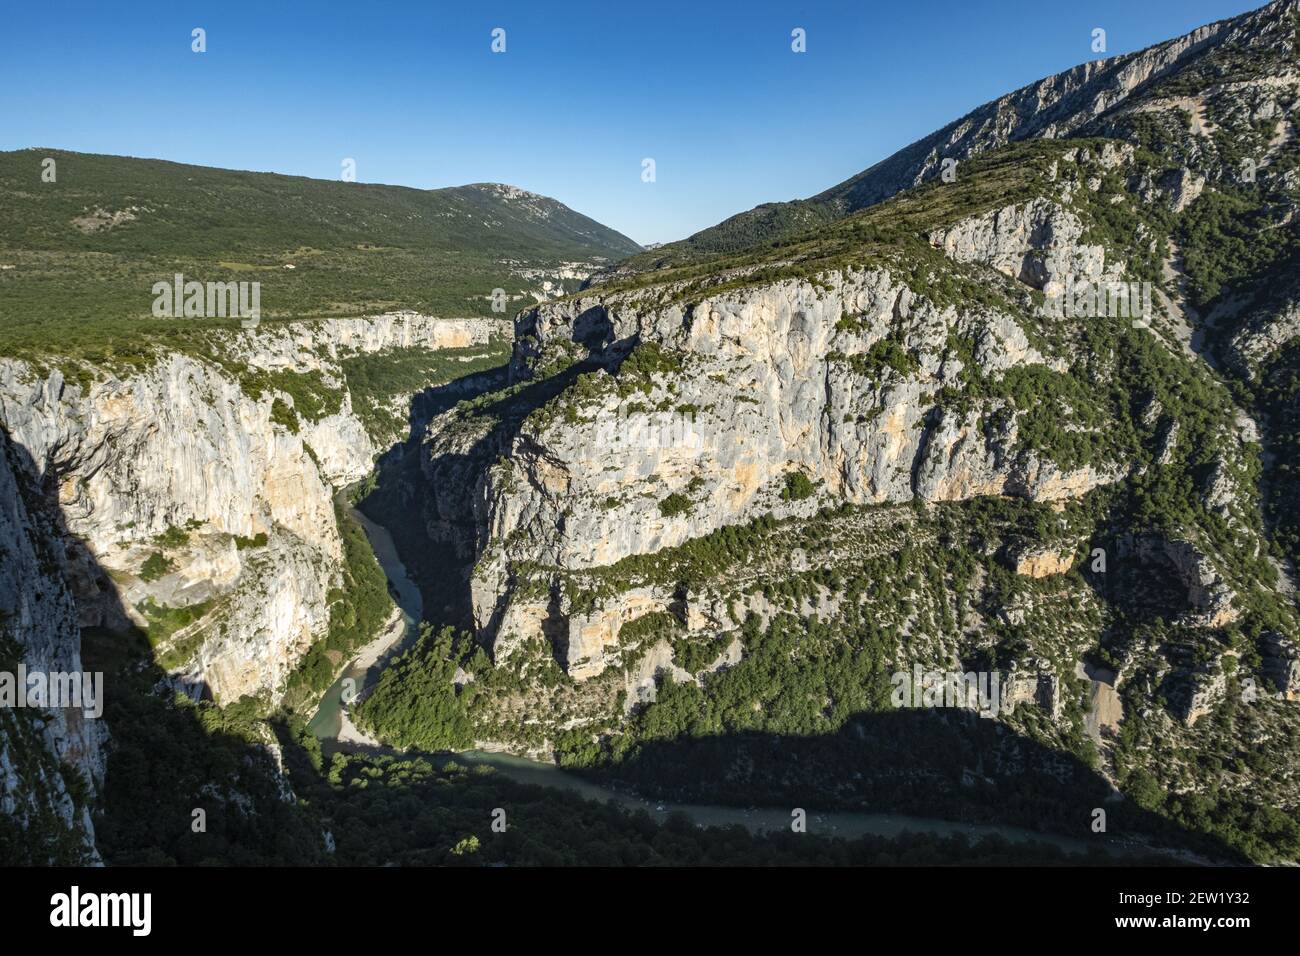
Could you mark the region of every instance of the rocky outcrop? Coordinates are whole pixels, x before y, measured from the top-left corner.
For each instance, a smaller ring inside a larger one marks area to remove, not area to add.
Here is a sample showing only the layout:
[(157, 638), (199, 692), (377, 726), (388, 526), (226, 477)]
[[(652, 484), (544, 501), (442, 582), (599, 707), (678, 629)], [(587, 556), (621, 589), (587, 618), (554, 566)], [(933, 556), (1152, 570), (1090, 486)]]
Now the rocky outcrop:
[(272, 398), (253, 399), (219, 367), (173, 352), (144, 373), (126, 378), (111, 377), (86, 387), (68, 384), (57, 369), (44, 379), (30, 380), (28, 368), (18, 363), (0, 363), (0, 415), (16, 441), (26, 448), (41, 479), (57, 482), (59, 504), (71, 530), (104, 553), (193, 523), (245, 539), (267, 531), (275, 524), (337, 556), (338, 544), (328, 495), (310, 494), (331, 479), (346, 480), (365, 472), (368, 442), (355, 449), (341, 441), (327, 453), (350, 460), (338, 474), (323, 475), (302, 437), (272, 420)]
[[(337, 567), (342, 551), (334, 516), (332, 483), (364, 475), (371, 449), (362, 432), (346, 427), (356, 419), (341, 414), (337, 431), (319, 422), (312, 433), (338, 470), (327, 476), (304, 438), (272, 420), (272, 398), (253, 399), (216, 366), (172, 352), (143, 374), (124, 379), (110, 378), (85, 388), (68, 385), (56, 369), (44, 380), (24, 381), (25, 369), (11, 362), (0, 366), (0, 412), (13, 437), (31, 457), (36, 479), (57, 487), (58, 505), (68, 531), (118, 583), (114, 587), (78, 574), (86, 565), (68, 564), (83, 624), (121, 624), (107, 616), (118, 601), (136, 623), (147, 626), (146, 601), (158, 608), (192, 607), (201, 601), (221, 601), (221, 626), (207, 634), (197, 655), (208, 690), (221, 701), (275, 690), (285, 668), (298, 660), (313, 628), (319, 634), (328, 618), (320, 569)], [(275, 553), (280, 569), (259, 570), (254, 559), (263, 549)], [(275, 543), (239, 551), (237, 540)], [(96, 593), (109, 598), (109, 608), (92, 599)], [(280, 667), (264, 667), (268, 657), (281, 661)], [(280, 573), (290, 568), (311, 574)]]
[(1189, 542), (1165, 540), (1163, 544), (1163, 552), (1172, 564), (1178, 576), (1188, 589), (1187, 600), (1193, 609), (1193, 622), (1212, 628), (1222, 627), (1236, 620), (1240, 615), (1240, 610), (1234, 603), (1236, 595), (1223, 579), (1206, 554)]
[(1068, 572), (1074, 564), (1075, 552), (1072, 548), (1055, 548), (1034, 546), (1017, 549), (1011, 555), (1013, 570), (1020, 575), (1035, 578), (1043, 578)]
[(1188, 684), (1184, 699), (1185, 703), (1181, 710), (1182, 719), (1187, 726), (1193, 726), (1198, 720), (1212, 712), (1225, 697), (1227, 686), (1226, 677), (1216, 660), (1213, 665), (1196, 670), (1186, 677)]
[(1268, 632), (1261, 639), (1262, 674), (1269, 680), (1273, 687), (1285, 700), (1292, 701), (1300, 700), (1300, 652), (1294, 642), (1275, 632)]
[(1117, 554), (1122, 559), (1131, 557), (1145, 564), (1167, 567), (1186, 590), (1186, 602), (1189, 609), (1182, 617), (1183, 623), (1201, 627), (1221, 628), (1240, 618), (1241, 611), (1235, 602), (1236, 594), (1220, 573), (1207, 553), (1193, 542), (1155, 535), (1121, 537)]
[(564, 614), (566, 627), (562, 662), (571, 676), (580, 680), (599, 673), (605, 668), (605, 650), (617, 643), (623, 625), (646, 614), (661, 610), (665, 607), (664, 597), (653, 589), (643, 588), (623, 592), (615, 604)]
[[(969, 340), (985, 375), (1033, 363), (1064, 373), (1066, 359), (1042, 357), (1011, 317), (981, 308), (964, 312), (936, 307), (885, 269), (827, 273), (812, 281), (791, 280), (710, 296), (688, 307), (670, 300), (654, 306), (628, 296), (586, 297), (539, 306), (518, 318), (514, 373), (525, 380), (533, 369), (585, 350), (592, 370), (524, 420), (516, 433), (495, 438), (441, 422), (426, 445), (426, 476), (443, 482), (475, 446), (499, 463), (482, 471), (474, 498), (477, 558), (472, 585), (475, 619), (483, 633), (518, 635), (544, 614), (511, 608), (512, 567), (522, 561), (573, 571), (612, 564), (632, 555), (652, 553), (769, 512), (778, 516), (809, 512), (830, 501), (869, 504), (959, 500), (979, 495), (1014, 495), (1044, 501), (1075, 497), (1118, 477), (1119, 471), (1101, 462), (1067, 470), (1019, 441), (1017, 415), (1002, 398), (976, 401), (961, 410), (937, 406), (935, 396), (947, 386), (962, 386), (964, 364), (949, 346), (954, 336)], [(571, 641), (584, 661), (597, 625), (588, 621)], [(799, 474), (816, 490), (807, 497), (786, 494), (786, 483)]]
[(1251, 310), (1242, 324), (1232, 335), (1227, 345), (1227, 360), (1234, 371), (1249, 378), (1277, 357), (1282, 351), (1300, 339), (1300, 286), (1293, 286), (1280, 294), (1270, 305)]
[(1070, 286), (1083, 286), (1096, 282), (1117, 281), (1122, 273), (1117, 263), (1107, 264), (1104, 245), (1082, 243), (1084, 227), (1078, 216), (1051, 200), (1039, 198), (1023, 204), (1016, 204), (963, 220), (949, 228), (933, 232), (928, 236), (931, 243), (959, 262), (978, 262), (1042, 291), (1050, 298), (1061, 296)]
[(1053, 720), (1059, 718), (1063, 711), (1060, 678), (1053, 673), (1019, 674), (1013, 672), (1005, 678), (1006, 682), (1002, 691), (1002, 709), (1011, 714), (1020, 704), (1029, 703), (1035, 704), (1051, 715)]
[(503, 326), (500, 320), (481, 318), (444, 319), (408, 311), (361, 318), (336, 318), (276, 325), (264, 324), (256, 329), (233, 334), (222, 348), (227, 354), (260, 368), (299, 371), (334, 371), (337, 367), (337, 360), (349, 354), (382, 352), (391, 349), (418, 348), (436, 350), (483, 345), (502, 335)]

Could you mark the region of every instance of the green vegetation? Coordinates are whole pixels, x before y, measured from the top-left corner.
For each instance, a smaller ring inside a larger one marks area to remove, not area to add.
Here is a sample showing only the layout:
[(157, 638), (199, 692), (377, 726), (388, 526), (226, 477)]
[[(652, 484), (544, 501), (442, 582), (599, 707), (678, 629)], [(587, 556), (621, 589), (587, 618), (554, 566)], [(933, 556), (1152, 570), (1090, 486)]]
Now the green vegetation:
[(1281, 227), (1284, 207), (1263, 203), (1258, 192), (1222, 186), (1208, 189), (1187, 210), (1181, 221), (1178, 236), (1190, 281), (1191, 300), (1197, 308), (1206, 308), (1226, 289), (1244, 280), (1253, 278), (1300, 252), (1295, 230)]
[(469, 748), (473, 742), (473, 733), (458, 689), (452, 682), (458, 662), (472, 644), (448, 626), (436, 632), (426, 624), (415, 646), (390, 663), (383, 672), (378, 683), (356, 713), (362, 727), (383, 727), (384, 739), (399, 747), (434, 751)]
[(173, 548), (183, 547), (189, 540), (189, 530), (197, 526), (200, 522), (191, 522), (191, 528), (170, 527), (153, 539), (154, 543), (162, 547)]
[(300, 426), (300, 420), (294, 408), (277, 395), (272, 402), (270, 418), (272, 422), (281, 426), (293, 434), (298, 434)]
[(693, 504), (690, 498), (683, 494), (674, 492), (660, 501), (658, 505), (660, 513), (665, 517), (673, 517), (688, 513), (692, 510)]
[(174, 569), (174, 563), (160, 552), (154, 551), (147, 558), (140, 569), (139, 577), (146, 582), (153, 582)]
[(1273, 529), (1276, 553), (1300, 569), (1300, 343), (1294, 343), (1276, 354), (1261, 373), (1258, 381), (1251, 390), (1254, 407), (1268, 410), (1271, 429), (1268, 446), (1272, 465), (1263, 488), (1270, 525)]
[[(204, 617), (213, 607), (213, 601), (205, 601), (183, 607), (158, 606), (151, 597), (139, 605), (138, 609), (148, 622), (145, 632), (151, 646), (156, 649), (165, 642), (170, 640), (175, 632), (189, 626)], [(160, 666), (168, 668), (179, 666), (188, 660), (203, 638), (199, 633), (191, 641), (169, 648), (158, 656)]]
[(719, 637), (703, 640), (686, 638), (678, 635), (672, 642), (675, 664), (690, 673), (697, 673), (712, 665), (724, 651), (729, 643), (725, 637)]
[(683, 629), (681, 623), (671, 612), (659, 611), (642, 615), (623, 624), (619, 632), (619, 644), (630, 645), (652, 642), (662, 636), (674, 636)]
[(919, 363), (895, 337), (891, 336), (874, 343), (867, 352), (846, 356), (835, 353), (828, 357), (832, 360), (847, 361), (856, 373), (874, 381), (882, 378), (886, 370), (891, 370), (897, 374), (905, 377), (916, 373), (919, 368)]
[[(116, 366), (148, 364), (154, 345), (201, 351), (212, 329), (238, 329), (238, 319), (154, 319), (152, 285), (178, 274), (203, 282), (259, 281), (263, 321), (364, 314), (408, 308), (434, 315), (491, 315), (490, 292), (498, 286), (515, 295), (528, 284), (513, 269), (559, 267), (562, 263), (603, 257), (612, 261), (639, 250), (629, 239), (544, 197), (509, 198), (491, 184), (424, 190), (215, 169), (166, 162), (42, 149), (0, 153), (0, 262), (15, 267), (0, 272), (0, 354), (47, 361), (52, 343), (63, 357)], [(48, 156), (57, 161), (57, 183), (41, 183), (41, 161)]]
[(342, 539), (344, 555), (342, 584), (329, 592), (329, 630), (324, 639), (313, 644), (289, 678), (286, 687), (286, 706), (292, 711), (315, 703), (321, 694), (334, 680), (341, 665), (359, 648), (374, 637), (392, 613), (393, 604), (387, 588), (387, 578), (375, 557), (364, 529), (335, 499), (335, 517)]
[(797, 501), (807, 499), (815, 493), (815, 487), (811, 480), (802, 472), (792, 472), (786, 476), (781, 495), (782, 500), (789, 501)]
[(345, 358), (341, 364), (354, 411), (373, 439), (382, 446), (405, 437), (407, 418), (390, 407), (394, 397), (410, 395), (467, 376), (501, 368), (508, 361), (510, 350), (508, 339), (504, 336), (487, 345), (438, 350), (418, 348), (392, 349), (383, 352), (361, 353)]
[[(250, 398), (257, 401), (269, 394), (276, 395), (272, 408), (272, 419), (296, 434), (300, 417), (309, 421), (316, 421), (339, 412), (342, 405), (342, 393), (339, 387), (327, 381), (320, 371), (295, 372), (291, 371), (272, 372), (226, 362), (226, 368), (237, 376), (243, 391)], [(293, 404), (285, 403), (276, 392), (289, 396)]]
[(657, 375), (670, 376), (681, 372), (681, 362), (679, 357), (655, 342), (640, 342), (619, 366), (618, 375), (621, 386), (631, 386), (648, 392), (647, 384)]

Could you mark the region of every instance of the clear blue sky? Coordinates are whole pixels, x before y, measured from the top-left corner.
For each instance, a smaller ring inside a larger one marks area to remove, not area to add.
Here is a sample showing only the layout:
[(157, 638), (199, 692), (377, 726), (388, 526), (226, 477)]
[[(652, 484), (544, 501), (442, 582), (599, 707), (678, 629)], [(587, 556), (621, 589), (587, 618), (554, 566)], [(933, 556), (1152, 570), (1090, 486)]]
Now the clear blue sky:
[[(759, 203), (805, 197), (833, 185), (976, 106), (1018, 86), (1091, 58), (1091, 29), (1106, 28), (1109, 54), (1131, 51), (1262, 4), (1262, 0), (931, 0), (826, 2), (626, 0), (556, 3), (329, 2), (126, 0), (3, 2), (0, 6), (0, 150), (36, 146), (160, 158), (213, 166), (338, 178), (343, 157), (356, 158), (358, 180), (427, 188), (481, 181), (507, 182), (554, 197), (641, 242), (674, 240)], [(792, 54), (789, 35), (796, 26), (807, 30), (807, 53)], [(190, 52), (193, 27), (207, 29), (207, 53)], [(489, 51), (493, 27), (506, 29), (506, 53)], [(644, 157), (657, 161), (657, 182), (640, 181)]]

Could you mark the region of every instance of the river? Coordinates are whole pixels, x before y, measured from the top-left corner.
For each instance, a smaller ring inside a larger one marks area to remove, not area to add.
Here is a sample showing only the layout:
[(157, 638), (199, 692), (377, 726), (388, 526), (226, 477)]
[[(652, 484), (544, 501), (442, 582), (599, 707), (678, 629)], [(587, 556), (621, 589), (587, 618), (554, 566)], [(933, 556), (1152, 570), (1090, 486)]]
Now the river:
[[(754, 832), (782, 830), (791, 827), (791, 811), (787, 809), (678, 804), (650, 800), (591, 782), (549, 764), (507, 754), (470, 751), (452, 754), (424, 754), (439, 764), (486, 765), (514, 781), (563, 789), (583, 798), (613, 802), (632, 810), (645, 810), (661, 821), (674, 812), (683, 813), (700, 826), (723, 826), (739, 824)], [(326, 693), (309, 726), (327, 750), (374, 750), (338, 740), (343, 721), (341, 702), (344, 680), (352, 678), (358, 691), (374, 683), (387, 660), (415, 640), (422, 613), (421, 593), (409, 577), (388, 531), (351, 507), (348, 512), (363, 526), (375, 553), (393, 588), (401, 616), (401, 630), (387, 632), (360, 652)], [(806, 828), (809, 833), (849, 838), (867, 835), (894, 837), (906, 831), (944, 836), (963, 834), (972, 840), (995, 834), (1013, 842), (1041, 841), (1075, 854), (1097, 847), (1119, 856), (1156, 852), (1149, 847), (1098, 837), (1093, 839), (1073, 838), (1004, 825), (959, 823), (910, 815), (815, 811), (807, 807)]]
[(345, 681), (355, 681), (354, 690), (359, 692), (376, 681), (386, 661), (410, 645), (418, 635), (422, 611), (422, 599), (419, 589), (410, 579), (399, 557), (390, 533), (350, 505), (347, 511), (363, 528), (375, 554), (388, 579), (400, 617), (400, 623), (364, 647), (353, 659), (335, 682), (327, 689), (315, 714), (309, 724), (310, 731), (324, 742), (337, 742), (343, 726), (342, 701)]

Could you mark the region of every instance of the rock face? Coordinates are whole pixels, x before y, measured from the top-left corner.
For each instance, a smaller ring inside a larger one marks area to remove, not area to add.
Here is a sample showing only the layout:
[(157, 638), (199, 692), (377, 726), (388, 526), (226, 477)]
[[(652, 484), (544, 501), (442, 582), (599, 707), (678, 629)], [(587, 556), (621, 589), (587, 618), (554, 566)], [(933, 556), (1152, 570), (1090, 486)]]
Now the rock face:
[[(58, 503), (70, 533), (83, 541), (98, 565), (123, 580), (121, 598), (129, 614), (149, 600), (163, 607), (191, 606), (202, 598), (223, 600), (222, 629), (213, 628), (199, 655), (201, 680), (218, 700), (227, 700), (274, 689), (328, 621), (321, 576), (342, 557), (329, 481), (359, 477), (368, 466), (369, 442), (349, 412), (334, 416), (337, 428), (319, 422), (311, 433), (321, 444), (323, 458), (345, 466), (327, 477), (303, 439), (272, 421), (271, 400), (251, 400), (234, 380), (209, 364), (174, 353), (140, 376), (97, 383), (86, 392), (66, 384), (57, 370), (44, 380), (24, 385), (22, 368), (7, 363), (0, 375), (0, 408), (13, 437), (31, 456), (38, 480), (57, 484)], [(268, 536), (279, 565), (260, 575), (234, 541)], [(171, 529), (184, 529), (189, 537), (222, 546), (218, 558), (152, 543)], [(120, 625), (92, 600), (80, 602), (81, 624)], [(144, 563), (152, 553), (164, 554), (174, 569), (152, 581)], [(117, 595), (101, 579), (73, 582), (79, 595)]]
[(1060, 296), (1070, 284), (1082, 284), (1119, 279), (1120, 271), (1116, 263), (1107, 264), (1103, 245), (1082, 243), (1084, 228), (1078, 217), (1054, 202), (1039, 198), (1024, 204), (1016, 204), (965, 220), (949, 229), (934, 232), (929, 237), (931, 243), (959, 262), (980, 262), (1051, 296)]
[(1074, 551), (1069, 549), (1061, 550), (1042, 548), (1032, 548), (1016, 552), (1013, 556), (1013, 568), (1017, 574), (1034, 578), (1042, 578), (1065, 573), (1070, 570), (1074, 562)]
[(29, 461), (32, 481), (57, 490), (57, 505), (71, 543), (64, 564), (81, 625), (149, 624), (150, 612), (197, 607), (201, 619), (172, 634), (160, 649), (163, 662), (197, 693), (205, 689), (221, 702), (265, 694), (276, 700), (290, 671), (328, 626), (328, 591), (338, 580), (342, 553), (333, 500), (336, 490), (367, 475), (376, 452), (342, 382), (339, 361), (344, 355), (410, 347), (437, 349), (486, 343), (501, 325), (483, 319), (443, 320), (408, 314), (272, 326), (236, 333), (218, 347), (225, 362), (270, 372), (313, 373), (338, 396), (338, 411), (291, 427), (275, 409), (275, 401), (292, 405), (293, 397), (274, 388), (252, 393), (222, 363), (180, 352), (163, 352), (147, 370), (124, 376), (103, 374), (89, 386), (69, 384), (57, 369), (42, 377), (20, 361), (0, 361), (0, 419)]
[(1216, 706), (1224, 699), (1227, 688), (1226, 677), (1216, 661), (1213, 666), (1199, 669), (1188, 676), (1190, 686), (1185, 698), (1186, 703), (1182, 711), (1183, 720), (1188, 727), (1192, 726), (1200, 719), (1213, 711)]
[(483, 345), (502, 334), (502, 325), (498, 320), (479, 318), (442, 319), (406, 311), (363, 318), (326, 319), (315, 322), (294, 322), (279, 326), (267, 325), (237, 334), (227, 346), (228, 353), (258, 367), (270, 369), (282, 368), (296, 371), (331, 370), (340, 357), (348, 353), (370, 353), (396, 349), (420, 348), (436, 350)]
[(1131, 556), (1144, 563), (1168, 566), (1186, 589), (1186, 601), (1190, 609), (1184, 617), (1186, 623), (1209, 628), (1220, 628), (1235, 621), (1240, 615), (1240, 608), (1234, 603), (1236, 595), (1206, 554), (1193, 542), (1148, 535), (1120, 539), (1119, 556)]
[[(60, 505), (72, 531), (104, 549), (145, 539), (192, 522), (232, 535), (251, 538), (277, 524), (335, 556), (338, 548), (329, 500), (309, 493), (327, 479), (307, 452), (304, 438), (272, 422), (271, 401), (250, 399), (235, 380), (206, 362), (173, 352), (141, 376), (97, 382), (87, 390), (68, 385), (57, 370), (44, 380), (23, 381), (28, 369), (8, 362), (0, 370), (0, 409), (14, 439), (28, 450), (40, 477), (58, 481)], [(351, 416), (341, 415), (335, 433), (340, 447), (328, 449), (337, 457), (347, 452), (347, 466), (331, 477), (342, 480), (364, 473), (369, 446), (360, 430), (347, 431)], [(316, 428), (319, 438), (331, 435), (327, 427)]]
[(1253, 311), (1233, 334), (1228, 345), (1227, 360), (1237, 372), (1248, 377), (1255, 375), (1261, 366), (1300, 338), (1300, 285), (1292, 285), (1267, 307)]
[[(51, 847), (50, 859), (32, 858), (30, 862), (98, 862), (88, 804), (76, 800), (68, 787), (69, 774), (79, 774), (91, 793), (103, 783), (106, 732), (101, 721), (77, 707), (36, 710), (7, 706), (0, 708), (0, 817), (23, 833), (22, 844), (28, 848)], [(22, 663), (29, 673), (82, 674), (80, 635), (74, 601), (60, 574), (60, 539), (49, 515), (27, 507), (39, 497), (27, 486), (28, 478), (20, 452), (0, 428), (0, 641), (0, 669), (15, 677), (16, 665)]]
[[(953, 335), (971, 341), (979, 369), (996, 377), (1012, 366), (1063, 371), (1065, 360), (1040, 355), (1013, 318), (989, 309), (939, 309), (885, 269), (832, 272), (811, 281), (789, 280), (706, 297), (694, 305), (648, 305), (629, 296), (586, 297), (538, 306), (517, 319), (514, 369), (526, 381), (534, 368), (585, 350), (591, 371), (524, 421), (516, 434), (494, 440), (453, 427), (433, 435), (427, 447), (428, 479), (446, 484), (448, 463), (464, 462), (469, 445), (485, 446), (502, 461), (484, 472), (474, 497), (477, 560), (472, 587), (476, 623), (485, 635), (531, 636), (546, 613), (536, 604), (526, 611), (511, 604), (512, 568), (524, 561), (570, 571), (610, 565), (630, 556), (651, 553), (769, 512), (778, 516), (805, 513), (826, 502), (871, 504), (959, 500), (979, 495), (1013, 495), (1048, 501), (1078, 496), (1120, 474), (1101, 464), (1066, 470), (1018, 440), (1017, 417), (1000, 398), (974, 402), (960, 410), (936, 404), (938, 392), (963, 383), (964, 363), (948, 346)], [(617, 627), (568, 616), (561, 606), (549, 624), (566, 630), (571, 663), (590, 661), (598, 630)], [(794, 475), (814, 489), (806, 498), (786, 491)], [(595, 672), (584, 662), (573, 675)]]
[(1267, 633), (1262, 638), (1261, 654), (1263, 661), (1263, 671), (1278, 692), (1288, 701), (1300, 700), (1300, 653), (1294, 642), (1277, 633)]
[(1002, 694), (1002, 708), (1008, 712), (1013, 712), (1018, 705), (1025, 703), (1037, 704), (1054, 719), (1059, 718), (1063, 710), (1059, 677), (1051, 672), (1036, 675), (1014, 674), (1008, 676)]
[(655, 593), (654, 589), (635, 589), (622, 595), (615, 606), (567, 614), (563, 665), (576, 680), (592, 676), (603, 670), (606, 648), (616, 644), (623, 625), (646, 614), (661, 610), (665, 605), (664, 595)]

